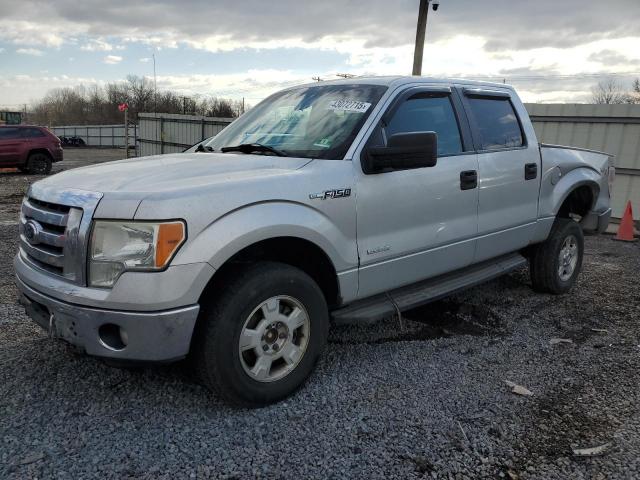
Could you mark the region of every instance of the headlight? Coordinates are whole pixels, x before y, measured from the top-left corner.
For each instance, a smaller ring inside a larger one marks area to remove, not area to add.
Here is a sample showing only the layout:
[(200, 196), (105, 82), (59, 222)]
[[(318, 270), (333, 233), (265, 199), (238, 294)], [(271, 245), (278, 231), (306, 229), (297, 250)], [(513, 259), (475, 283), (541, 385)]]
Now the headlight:
[(145, 222), (95, 221), (90, 245), (89, 266), (89, 285), (95, 287), (111, 287), (122, 273), (126, 271), (145, 270), (149, 271), (160, 270), (167, 266), (186, 238), (186, 227), (183, 221), (163, 222)]

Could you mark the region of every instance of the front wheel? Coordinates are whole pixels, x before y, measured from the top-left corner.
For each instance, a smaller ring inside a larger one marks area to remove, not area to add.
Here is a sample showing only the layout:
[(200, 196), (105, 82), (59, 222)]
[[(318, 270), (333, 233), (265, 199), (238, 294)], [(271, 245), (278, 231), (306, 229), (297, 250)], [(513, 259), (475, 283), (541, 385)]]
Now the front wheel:
[(224, 291), (204, 305), (194, 343), (194, 360), (202, 382), (231, 403), (239, 406), (256, 407), (276, 402), (288, 396), (303, 384), (313, 369), (326, 343), (329, 325), (327, 304), (320, 288), (306, 273), (288, 265), (272, 262), (263, 262), (242, 270), (224, 280)]
[(557, 218), (553, 226), (549, 237), (545, 242), (535, 246), (530, 259), (530, 271), (534, 291), (555, 294), (567, 293), (574, 285), (581, 270), (584, 250), (584, 237), (580, 225), (572, 219)]

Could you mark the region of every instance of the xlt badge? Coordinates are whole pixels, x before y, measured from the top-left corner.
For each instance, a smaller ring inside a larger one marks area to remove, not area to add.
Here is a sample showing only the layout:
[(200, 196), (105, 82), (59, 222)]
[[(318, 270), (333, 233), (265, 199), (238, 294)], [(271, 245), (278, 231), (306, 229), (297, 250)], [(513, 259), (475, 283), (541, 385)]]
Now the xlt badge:
[(321, 193), (310, 194), (309, 197), (311, 199), (322, 199), (320, 200), (332, 199), (348, 197), (351, 195), (351, 188), (344, 188), (340, 189), (327, 190)]

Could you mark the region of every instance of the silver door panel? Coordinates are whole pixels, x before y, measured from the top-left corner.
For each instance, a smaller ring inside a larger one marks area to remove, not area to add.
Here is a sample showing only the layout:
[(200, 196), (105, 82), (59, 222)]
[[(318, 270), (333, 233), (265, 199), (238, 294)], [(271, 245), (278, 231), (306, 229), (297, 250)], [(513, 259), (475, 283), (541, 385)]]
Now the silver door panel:
[(358, 296), (360, 298), (469, 265), (473, 259), (477, 229), (477, 189), (460, 190), (460, 171), (477, 170), (477, 155), (470, 154), (439, 158), (436, 167), (360, 176), (357, 193), (358, 249), (361, 265)]
[(536, 231), (537, 225), (536, 221), (527, 224), (488, 234), (481, 236), (477, 239), (476, 254), (474, 259), (474, 263), (484, 261), (526, 247), (530, 242)]
[(458, 243), (445, 245), (426, 251), (418, 252), (414, 254), (392, 259), (362, 267), (360, 271), (360, 280), (358, 297), (362, 298), (416, 282), (420, 280), (448, 272), (457, 268), (462, 268), (469, 265), (473, 261), (476, 239), (469, 239)]

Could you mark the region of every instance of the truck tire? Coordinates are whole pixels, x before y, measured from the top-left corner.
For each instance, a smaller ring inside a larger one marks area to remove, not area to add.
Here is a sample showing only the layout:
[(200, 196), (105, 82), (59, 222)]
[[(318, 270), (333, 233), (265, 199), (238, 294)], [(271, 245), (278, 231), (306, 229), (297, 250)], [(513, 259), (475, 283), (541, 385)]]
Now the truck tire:
[(305, 272), (289, 265), (273, 262), (261, 262), (239, 271), (224, 280), (224, 290), (204, 305), (194, 339), (193, 358), (198, 375), (204, 384), (232, 404), (244, 407), (259, 407), (276, 402), (290, 395), (300, 387), (311, 373), (326, 344), (329, 326), (328, 309), (324, 296), (318, 285)]
[(546, 241), (534, 247), (530, 259), (530, 272), (534, 291), (543, 293), (562, 294), (569, 291), (575, 283), (582, 266), (584, 247), (584, 239), (582, 228), (575, 220), (563, 218), (557, 218)]
[(44, 153), (36, 152), (29, 155), (26, 165), (26, 169), (29, 173), (39, 175), (47, 175), (51, 172), (52, 166), (52, 161), (49, 155)]

